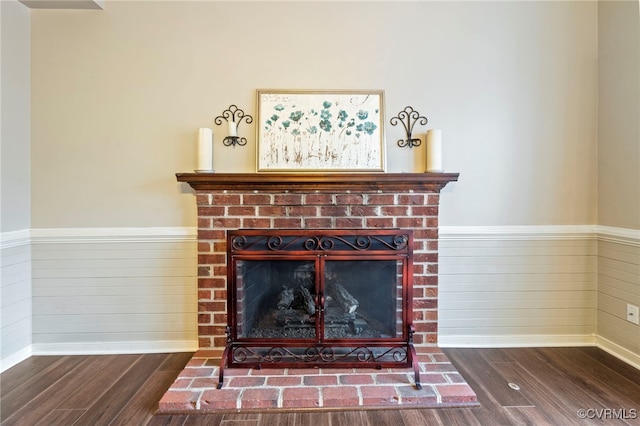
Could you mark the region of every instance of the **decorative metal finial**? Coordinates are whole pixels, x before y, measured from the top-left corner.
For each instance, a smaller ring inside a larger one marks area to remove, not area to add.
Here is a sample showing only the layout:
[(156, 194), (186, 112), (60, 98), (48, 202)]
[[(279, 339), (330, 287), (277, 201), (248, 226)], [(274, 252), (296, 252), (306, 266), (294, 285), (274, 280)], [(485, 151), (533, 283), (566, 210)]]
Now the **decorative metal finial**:
[(407, 147), (411, 148), (420, 146), (422, 141), (418, 138), (412, 138), (412, 131), (417, 121), (422, 125), (426, 125), (428, 121), (426, 117), (422, 116), (410, 106), (407, 106), (404, 110), (399, 113), (398, 116), (391, 118), (390, 124), (394, 126), (400, 122), (404, 126), (406, 134), (406, 139), (399, 139), (397, 143), (399, 147)]
[(237, 136), (237, 126), (244, 120), (249, 125), (254, 119), (249, 115), (245, 114), (243, 110), (238, 108), (236, 105), (230, 105), (230, 107), (219, 116), (214, 119), (215, 125), (222, 125), (222, 119), (228, 122), (229, 133), (230, 134), (223, 139), (223, 144), (226, 146), (236, 146), (234, 145), (244, 146), (247, 142), (246, 138)]

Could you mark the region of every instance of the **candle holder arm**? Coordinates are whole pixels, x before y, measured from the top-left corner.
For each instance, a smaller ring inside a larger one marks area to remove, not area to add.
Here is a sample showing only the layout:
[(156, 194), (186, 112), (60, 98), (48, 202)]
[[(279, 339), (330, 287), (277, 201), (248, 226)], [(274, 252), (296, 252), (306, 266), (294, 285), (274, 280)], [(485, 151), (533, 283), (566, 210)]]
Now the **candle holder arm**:
[(403, 125), (406, 135), (405, 139), (399, 139), (397, 142), (398, 146), (402, 148), (407, 147), (411, 148), (420, 146), (422, 142), (421, 139), (412, 137), (413, 129), (416, 123), (423, 125), (427, 124), (428, 120), (426, 117), (422, 116), (410, 106), (406, 106), (404, 110), (400, 111), (396, 117), (391, 118), (390, 123), (391, 125), (396, 126), (399, 122)]
[[(235, 105), (231, 104), (229, 108), (224, 111), (220, 116), (215, 117), (214, 122), (217, 125), (222, 125), (223, 121), (236, 123), (236, 130), (244, 120), (247, 124), (253, 123), (253, 118)], [(245, 146), (247, 142), (247, 138), (233, 135), (228, 135), (223, 140), (223, 144), (226, 146)]]

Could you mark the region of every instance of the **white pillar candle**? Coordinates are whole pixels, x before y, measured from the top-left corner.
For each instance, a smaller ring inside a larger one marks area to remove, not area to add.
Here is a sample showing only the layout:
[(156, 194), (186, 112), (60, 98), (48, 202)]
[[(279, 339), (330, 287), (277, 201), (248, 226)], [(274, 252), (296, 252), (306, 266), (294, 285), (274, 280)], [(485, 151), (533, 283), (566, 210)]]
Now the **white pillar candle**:
[(198, 141), (197, 164), (196, 171), (213, 171), (213, 136), (212, 129), (208, 128), (200, 128), (198, 132)]
[(228, 124), (228, 136), (237, 137), (237, 123), (234, 121), (229, 121)]
[(442, 133), (440, 129), (428, 129), (426, 137), (426, 168), (427, 172), (439, 172), (443, 170), (442, 163)]

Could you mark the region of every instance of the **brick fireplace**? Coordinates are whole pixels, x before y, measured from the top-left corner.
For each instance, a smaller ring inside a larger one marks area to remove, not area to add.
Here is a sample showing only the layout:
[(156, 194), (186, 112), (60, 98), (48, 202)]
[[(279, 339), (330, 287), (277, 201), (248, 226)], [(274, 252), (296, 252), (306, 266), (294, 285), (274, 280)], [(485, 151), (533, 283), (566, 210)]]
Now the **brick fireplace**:
[[(458, 180), (458, 173), (410, 173), (256, 174), (179, 173), (178, 181), (188, 183), (196, 192), (198, 223), (198, 331), (200, 347), (159, 402), (159, 413), (179, 413), (236, 412), (244, 410), (330, 410), (390, 408), (471, 407), (479, 405), (475, 394), (438, 346), (438, 216), (440, 191), (447, 183)], [(314, 367), (278, 368), (227, 368), (223, 387), (221, 357), (227, 342), (228, 231), (243, 229), (278, 230), (379, 230), (385, 228), (399, 228), (413, 233), (412, 307), (413, 341), (417, 353), (413, 368), (384, 367), (370, 368), (336, 368), (320, 363)], [(418, 386), (418, 369), (423, 376), (422, 385)]]
[(438, 298), (438, 218), (440, 190), (448, 183), (457, 180), (458, 173), (398, 173), (296, 174), (253, 174), (178, 173), (178, 181), (188, 183), (196, 192), (198, 224), (198, 325), (199, 347), (222, 349), (226, 343), (225, 329), (227, 324), (227, 282), (226, 239), (227, 231), (239, 229), (367, 229), (393, 228), (412, 229), (414, 234), (413, 285), (413, 323), (415, 327), (414, 343), (416, 348), (437, 346)]

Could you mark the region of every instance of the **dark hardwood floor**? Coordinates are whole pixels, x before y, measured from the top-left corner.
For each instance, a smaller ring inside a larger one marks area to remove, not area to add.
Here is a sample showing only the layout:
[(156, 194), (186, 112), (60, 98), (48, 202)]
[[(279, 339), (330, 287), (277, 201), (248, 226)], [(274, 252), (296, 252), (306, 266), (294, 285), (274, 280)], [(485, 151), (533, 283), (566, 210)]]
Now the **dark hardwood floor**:
[[(589, 424), (612, 425), (640, 425), (640, 371), (595, 347), (579, 348), (457, 349), (443, 350), (479, 396), (479, 408), (378, 410), (374, 411), (265, 413), (195, 415), (154, 415), (158, 401), (190, 357), (189, 353), (168, 354), (32, 357), (0, 375), (0, 425), (135, 425), (224, 425), (228, 426), (339, 425), (411, 426), (422, 425), (582, 425)], [(519, 390), (512, 389), (509, 384), (517, 385)]]

